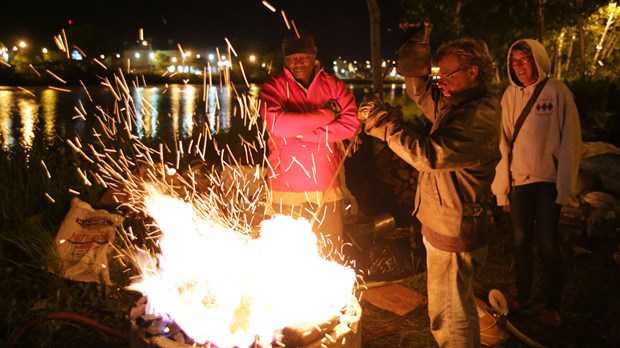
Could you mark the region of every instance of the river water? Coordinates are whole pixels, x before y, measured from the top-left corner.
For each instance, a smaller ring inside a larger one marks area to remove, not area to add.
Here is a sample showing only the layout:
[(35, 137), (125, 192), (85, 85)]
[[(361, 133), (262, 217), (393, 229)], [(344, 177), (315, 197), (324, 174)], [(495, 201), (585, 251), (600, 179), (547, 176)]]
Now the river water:
[[(135, 117), (135, 128), (131, 131), (138, 138), (189, 139), (207, 127), (212, 134), (223, 132), (234, 131), (235, 127), (244, 127), (243, 122), (236, 120), (236, 116), (250, 113), (258, 95), (260, 86), (253, 84), (240, 88), (233, 86), (211, 86), (206, 88), (202, 85), (167, 85), (130, 88), (125, 91), (120, 88), (115, 89), (105, 86), (74, 86), (66, 88), (38, 87), (14, 87), (0, 86), (0, 145), (5, 151), (17, 146), (28, 148), (35, 146), (49, 146), (76, 137), (83, 138), (89, 136), (101, 115), (114, 116), (129, 110)], [(390, 102), (403, 95), (403, 85), (384, 85), (385, 101)], [(358, 102), (362, 99), (364, 88), (369, 85), (353, 84), (348, 86), (354, 93)]]

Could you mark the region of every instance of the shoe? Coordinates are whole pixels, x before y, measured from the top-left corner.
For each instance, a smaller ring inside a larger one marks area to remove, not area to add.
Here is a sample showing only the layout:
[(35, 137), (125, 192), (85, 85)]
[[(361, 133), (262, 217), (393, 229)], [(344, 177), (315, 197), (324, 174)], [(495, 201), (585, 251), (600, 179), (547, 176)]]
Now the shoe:
[(517, 312), (521, 310), (526, 309), (532, 306), (532, 300), (530, 299), (524, 302), (520, 302), (515, 299), (510, 299), (508, 302), (508, 307), (510, 312)]
[(562, 325), (562, 321), (560, 313), (557, 310), (549, 309), (543, 312), (538, 319), (538, 322), (542, 325), (546, 327), (552, 328), (556, 328)]

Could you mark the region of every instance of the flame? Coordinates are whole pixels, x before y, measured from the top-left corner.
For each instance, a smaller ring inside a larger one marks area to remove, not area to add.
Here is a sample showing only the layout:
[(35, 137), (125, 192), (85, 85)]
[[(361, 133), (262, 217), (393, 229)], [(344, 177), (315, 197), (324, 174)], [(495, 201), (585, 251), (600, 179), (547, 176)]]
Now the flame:
[(204, 343), (208, 341), (221, 347), (246, 346), (257, 338), (268, 341), (260, 343), (267, 347), (284, 327), (319, 323), (341, 314), (351, 298), (356, 278), (354, 270), (320, 257), (316, 237), (308, 220), (279, 215), (260, 223), (260, 237), (253, 238), (227, 228), (216, 219), (206, 219), (208, 207), (193, 205), (150, 189), (145, 199), (145, 207), (163, 233), (159, 239), (160, 253), (155, 255), (144, 252), (136, 259), (141, 277), (128, 288), (139, 291), (148, 297), (147, 314), (156, 314), (172, 318), (193, 341)]

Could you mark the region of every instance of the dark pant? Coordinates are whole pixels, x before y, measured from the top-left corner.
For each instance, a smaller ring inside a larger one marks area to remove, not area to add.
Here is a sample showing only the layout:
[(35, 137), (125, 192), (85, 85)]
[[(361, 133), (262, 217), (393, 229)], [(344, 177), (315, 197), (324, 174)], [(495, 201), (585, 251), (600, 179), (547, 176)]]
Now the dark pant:
[(554, 183), (540, 182), (514, 187), (511, 208), (511, 218), (514, 236), (515, 251), (514, 249), (517, 300), (522, 303), (529, 299), (532, 295), (534, 241), (542, 261), (545, 287), (544, 292), (548, 307), (559, 310), (564, 283), (564, 266), (560, 249), (559, 232), (559, 222), (561, 206), (555, 203), (557, 191)]

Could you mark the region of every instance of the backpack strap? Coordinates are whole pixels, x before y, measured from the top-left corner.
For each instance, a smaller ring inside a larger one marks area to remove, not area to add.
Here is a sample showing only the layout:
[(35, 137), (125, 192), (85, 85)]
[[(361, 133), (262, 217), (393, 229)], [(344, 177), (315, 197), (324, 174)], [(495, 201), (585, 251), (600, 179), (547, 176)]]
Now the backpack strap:
[(547, 76), (537, 85), (532, 95), (523, 109), (520, 115), (515, 124), (511, 146), (512, 147), (521, 128), (526, 118), (529, 114), (535, 102), (547, 81), (550, 78)]

